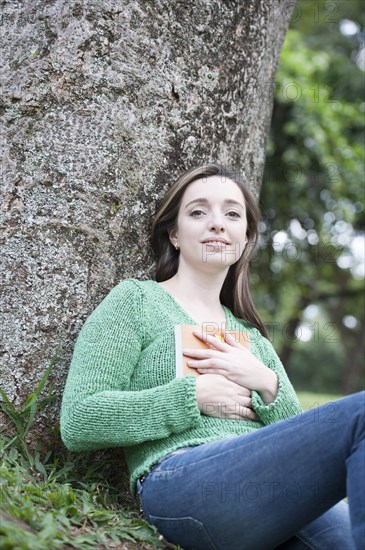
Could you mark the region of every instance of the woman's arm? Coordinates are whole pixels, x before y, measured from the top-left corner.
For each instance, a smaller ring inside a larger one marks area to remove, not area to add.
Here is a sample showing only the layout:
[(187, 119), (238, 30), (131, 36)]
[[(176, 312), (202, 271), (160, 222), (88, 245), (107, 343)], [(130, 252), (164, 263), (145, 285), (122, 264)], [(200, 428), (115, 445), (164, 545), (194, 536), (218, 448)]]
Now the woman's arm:
[(74, 451), (89, 450), (108, 447), (133, 445), (148, 440), (164, 438), (173, 433), (181, 432), (198, 424), (200, 420), (200, 413), (196, 401), (196, 381), (194, 376), (176, 379), (162, 386), (136, 391), (129, 391), (131, 377), (139, 359), (143, 337), (143, 312), (142, 295), (136, 283), (127, 279), (113, 289), (86, 321), (77, 340), (69, 373), (63, 395), (60, 426), (62, 440), (69, 449)]

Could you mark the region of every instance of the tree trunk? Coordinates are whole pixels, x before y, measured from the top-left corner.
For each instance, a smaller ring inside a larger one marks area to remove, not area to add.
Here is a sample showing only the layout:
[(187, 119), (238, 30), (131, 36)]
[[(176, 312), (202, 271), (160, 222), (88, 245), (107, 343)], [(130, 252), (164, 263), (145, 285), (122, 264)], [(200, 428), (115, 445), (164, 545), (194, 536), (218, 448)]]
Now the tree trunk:
[(345, 396), (360, 390), (364, 384), (364, 364), (365, 336), (361, 327), (364, 327), (364, 314), (359, 321), (358, 326), (353, 329), (347, 328), (343, 323), (343, 319), (346, 314), (346, 303), (342, 297), (338, 296), (329, 301), (327, 306), (331, 314), (332, 319), (336, 325), (345, 353), (346, 365), (341, 383), (341, 391)]
[(291, 377), (292, 371), (290, 364), (290, 360), (293, 350), (293, 343), (299, 338), (296, 336), (296, 332), (302, 321), (302, 314), (304, 309), (309, 305), (310, 301), (309, 297), (302, 296), (299, 300), (297, 309), (292, 314), (289, 320), (285, 325), (282, 330), (283, 344), (279, 354), (281, 360), (289, 377)]
[(190, 166), (215, 161), (230, 165), (243, 175), (258, 196), (264, 164), (265, 144), (271, 117), (275, 69), (294, 3), (275, 0), (191, 1), (145, 0), (123, 1), (18, 0), (2, 3), (3, 74), (2, 79), (2, 205), (3, 333), (1, 378), (3, 388), (16, 404), (35, 389), (60, 340), (63, 348), (51, 381), (55, 392), (60, 397), (75, 338), (86, 317), (117, 282), (125, 277), (153, 278), (155, 264), (149, 246), (149, 224), (157, 202), (174, 177)]

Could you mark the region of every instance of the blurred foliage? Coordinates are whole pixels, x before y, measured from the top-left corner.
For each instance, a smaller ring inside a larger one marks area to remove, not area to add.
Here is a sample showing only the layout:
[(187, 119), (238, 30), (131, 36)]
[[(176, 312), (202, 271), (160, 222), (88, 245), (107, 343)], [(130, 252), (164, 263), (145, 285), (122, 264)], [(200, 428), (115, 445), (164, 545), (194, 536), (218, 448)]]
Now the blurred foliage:
[(274, 110), (261, 197), (260, 247), (251, 266), (251, 286), (255, 302), (268, 328), (274, 344), (297, 388), (347, 393), (361, 389), (363, 382), (364, 341), (364, 250), (365, 246), (364, 145), (365, 15), (362, 2), (317, 2), (303, 1), (297, 3), (282, 52), (276, 78)]

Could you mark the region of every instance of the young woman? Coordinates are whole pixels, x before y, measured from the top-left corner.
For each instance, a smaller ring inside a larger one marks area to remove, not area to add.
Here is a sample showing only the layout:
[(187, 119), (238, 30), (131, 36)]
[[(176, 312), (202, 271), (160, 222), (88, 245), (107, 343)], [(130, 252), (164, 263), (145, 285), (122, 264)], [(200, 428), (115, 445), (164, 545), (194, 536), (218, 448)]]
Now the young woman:
[[(138, 495), (145, 518), (169, 540), (187, 550), (233, 550), (361, 548), (365, 539), (364, 466), (365, 462), (364, 423), (364, 392), (349, 396), (322, 407), (303, 413), (291, 384), (279, 359), (272, 346), (250, 296), (248, 281), (248, 268), (257, 236), (258, 208), (250, 191), (230, 172), (214, 164), (191, 169), (181, 176), (167, 193), (152, 224), (152, 243), (158, 259), (156, 280), (125, 279), (113, 289), (86, 321), (78, 337), (63, 397), (61, 416), (61, 434), (66, 447), (75, 451), (122, 446), (130, 473), (130, 489)], [(206, 323), (224, 329), (224, 341), (198, 330), (196, 337), (209, 343), (209, 349), (183, 350), (198, 375), (176, 377), (174, 327), (182, 323), (202, 326)], [(231, 331), (244, 331), (249, 337), (250, 349), (245, 348), (230, 335)], [(349, 507), (343, 500), (348, 495)]]

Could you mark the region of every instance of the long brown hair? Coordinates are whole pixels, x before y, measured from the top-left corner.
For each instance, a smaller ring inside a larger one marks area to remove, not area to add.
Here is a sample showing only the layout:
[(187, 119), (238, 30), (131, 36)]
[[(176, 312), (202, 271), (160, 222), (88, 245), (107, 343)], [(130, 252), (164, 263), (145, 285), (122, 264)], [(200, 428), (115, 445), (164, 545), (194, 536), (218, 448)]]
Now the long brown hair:
[(220, 293), (220, 302), (229, 308), (235, 316), (245, 320), (258, 329), (262, 335), (268, 338), (268, 334), (253, 303), (248, 282), (249, 263), (253, 256), (258, 238), (258, 225), (260, 214), (258, 206), (252, 193), (243, 183), (237, 173), (226, 167), (216, 164), (208, 164), (192, 168), (182, 174), (167, 192), (159, 206), (152, 223), (151, 231), (152, 247), (157, 257), (156, 281), (161, 282), (169, 279), (175, 275), (178, 269), (179, 261), (179, 252), (171, 243), (169, 237), (169, 231), (175, 228), (183, 195), (188, 186), (195, 180), (217, 175), (234, 181), (242, 191), (246, 205), (247, 227), (247, 242), (244, 252), (237, 262), (230, 266)]

